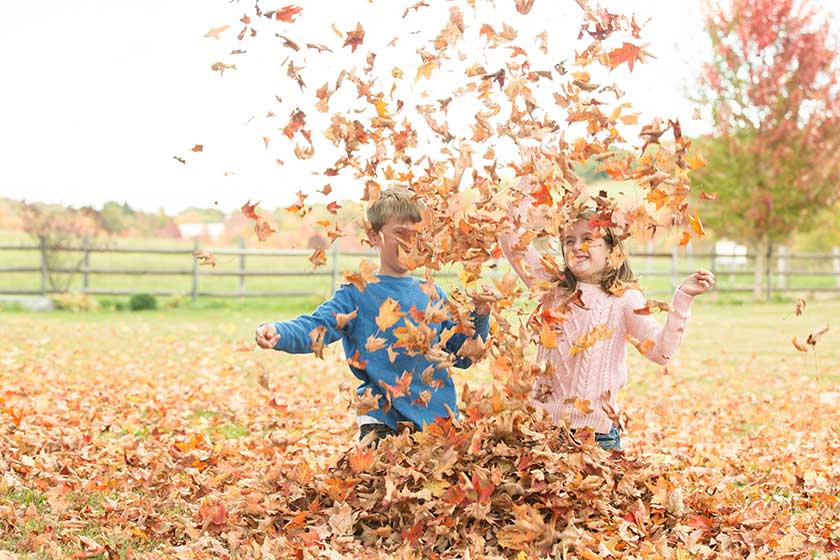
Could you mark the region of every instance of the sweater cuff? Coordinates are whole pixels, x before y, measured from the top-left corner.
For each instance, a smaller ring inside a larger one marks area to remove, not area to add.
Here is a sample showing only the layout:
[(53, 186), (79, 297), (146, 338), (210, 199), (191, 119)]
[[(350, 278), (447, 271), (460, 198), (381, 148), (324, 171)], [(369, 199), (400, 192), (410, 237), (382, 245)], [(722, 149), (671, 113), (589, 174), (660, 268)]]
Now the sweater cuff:
[(682, 316), (688, 316), (690, 313), (690, 308), (693, 301), (694, 297), (677, 288), (675, 291), (672, 302), (672, 308)]

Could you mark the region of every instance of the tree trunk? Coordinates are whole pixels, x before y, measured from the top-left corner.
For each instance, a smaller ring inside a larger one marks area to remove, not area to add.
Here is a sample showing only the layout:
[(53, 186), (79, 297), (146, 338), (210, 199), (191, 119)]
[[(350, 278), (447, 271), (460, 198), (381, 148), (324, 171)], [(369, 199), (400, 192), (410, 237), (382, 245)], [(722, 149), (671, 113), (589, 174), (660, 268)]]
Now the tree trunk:
[(766, 299), (770, 296), (766, 291), (766, 285), (767, 273), (769, 265), (770, 237), (765, 233), (754, 242), (755, 259), (753, 287), (753, 293), (756, 300)]

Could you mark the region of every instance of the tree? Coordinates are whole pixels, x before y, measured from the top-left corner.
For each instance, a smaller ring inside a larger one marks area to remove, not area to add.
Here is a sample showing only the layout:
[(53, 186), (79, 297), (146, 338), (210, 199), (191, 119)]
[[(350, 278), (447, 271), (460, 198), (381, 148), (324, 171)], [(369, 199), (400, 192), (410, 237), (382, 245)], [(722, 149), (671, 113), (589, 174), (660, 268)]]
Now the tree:
[(83, 209), (64, 208), (24, 202), (21, 206), (21, 216), (24, 230), (38, 242), (41, 254), (42, 262), (46, 265), (48, 282), (52, 291), (66, 292), (74, 276), (81, 268), (84, 257), (67, 250), (73, 247), (79, 247), (85, 237), (97, 233), (96, 217), (92, 211)]
[(762, 294), (763, 279), (773, 245), (793, 234), (813, 227), (813, 216), (840, 199), (840, 96), (837, 39), (831, 35), (828, 19), (807, 0), (733, 0), (726, 5), (706, 4), (706, 27), (713, 46), (712, 60), (705, 65), (700, 81), (700, 100), (712, 109), (715, 132), (697, 142), (708, 164), (695, 175), (695, 183), (707, 191), (719, 192), (718, 201), (702, 210), (706, 222), (719, 232), (746, 242), (756, 254), (756, 297)]

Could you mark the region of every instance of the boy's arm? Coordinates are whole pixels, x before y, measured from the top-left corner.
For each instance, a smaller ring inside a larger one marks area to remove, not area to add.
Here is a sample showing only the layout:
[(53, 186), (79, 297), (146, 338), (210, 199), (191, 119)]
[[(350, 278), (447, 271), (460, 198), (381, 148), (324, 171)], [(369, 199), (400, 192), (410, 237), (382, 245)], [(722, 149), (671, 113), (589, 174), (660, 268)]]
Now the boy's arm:
[(693, 296), (677, 288), (674, 294), (670, 310), (667, 315), (666, 323), (662, 325), (649, 314), (634, 312), (646, 308), (646, 300), (639, 290), (628, 290), (624, 297), (626, 305), (624, 313), (628, 334), (637, 340), (634, 343), (647, 358), (661, 365), (667, 364), (677, 351), (683, 339), (690, 313)]
[[(482, 306), (475, 311), (470, 314), (472, 326), (473, 334), (470, 336), (462, 332), (455, 333), (448, 339), (445, 345), (445, 350), (455, 357), (454, 366), (463, 369), (470, 367), (472, 364), (472, 359), (461, 352), (468, 340), (473, 341), (481, 340), (482, 349), (489, 333), (490, 315), (488, 306)], [(447, 320), (442, 323), (442, 332), (451, 329), (458, 329), (459, 325), (455, 321)], [(438, 292), (442, 298), (446, 299), (446, 295), (442, 289), (438, 288)]]
[(331, 299), (318, 306), (311, 314), (303, 315), (291, 320), (266, 324), (259, 326), (273, 325), (279, 338), (274, 345), (273, 349), (291, 353), (308, 353), (313, 352), (313, 342), (320, 338), (319, 327), (323, 329), (323, 344), (327, 345), (341, 338), (352, 329), (355, 322), (355, 318), (348, 319), (340, 329), (338, 325), (338, 315), (352, 314), (357, 308), (351, 294), (352, 286), (346, 285), (338, 289)]

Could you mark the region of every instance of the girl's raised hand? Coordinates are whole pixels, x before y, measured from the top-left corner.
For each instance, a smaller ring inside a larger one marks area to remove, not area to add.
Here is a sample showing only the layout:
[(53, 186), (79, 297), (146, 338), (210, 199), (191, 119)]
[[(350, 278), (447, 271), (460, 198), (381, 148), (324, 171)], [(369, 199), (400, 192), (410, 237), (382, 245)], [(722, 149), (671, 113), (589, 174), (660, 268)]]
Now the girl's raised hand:
[(698, 269), (695, 273), (686, 278), (678, 288), (683, 292), (689, 295), (694, 296), (700, 295), (714, 286), (715, 282), (715, 277), (712, 272), (704, 269)]

